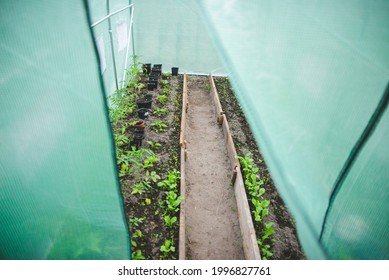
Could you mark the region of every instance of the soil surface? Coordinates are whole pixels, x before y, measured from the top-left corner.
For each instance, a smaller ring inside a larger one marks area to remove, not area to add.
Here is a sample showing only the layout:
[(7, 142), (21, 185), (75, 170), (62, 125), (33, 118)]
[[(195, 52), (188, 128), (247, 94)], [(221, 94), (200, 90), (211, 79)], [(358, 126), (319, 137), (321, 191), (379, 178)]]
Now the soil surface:
[[(227, 78), (223, 77), (214, 77), (215, 84), (217, 88), (221, 104), (228, 121), (230, 129), (238, 155), (243, 156), (250, 152), (259, 171), (259, 175), (265, 181), (264, 187), (266, 191), (263, 198), (270, 200), (269, 215), (264, 218), (264, 222), (273, 222), (274, 231), (273, 239), (270, 244), (273, 255), (270, 259), (279, 260), (291, 260), (306, 259), (297, 238), (294, 221), (278, 192), (272, 180), (265, 162), (256, 143), (252, 133), (231, 86)], [(251, 210), (253, 210), (253, 206), (250, 204)], [(259, 232), (258, 227), (255, 232)]]
[(188, 76), (188, 94), (189, 108), (187, 118), (186, 136), (188, 156), (186, 163), (186, 219), (187, 259), (205, 260), (232, 259), (244, 259), (243, 249), (235, 196), (231, 181), (227, 152), (222, 131), (216, 122), (214, 109), (207, 86), (208, 77)]

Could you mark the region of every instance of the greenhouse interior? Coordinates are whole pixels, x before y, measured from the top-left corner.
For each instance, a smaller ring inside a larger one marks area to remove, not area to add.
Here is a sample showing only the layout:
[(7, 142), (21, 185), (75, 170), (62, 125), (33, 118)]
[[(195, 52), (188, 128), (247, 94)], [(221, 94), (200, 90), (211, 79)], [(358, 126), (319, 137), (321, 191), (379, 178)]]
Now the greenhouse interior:
[(389, 110), (389, 1), (337, 0), (320, 1), (202, 0), (117, 0), (19, 1), (3, 0), (0, 4), (0, 90), (0, 258), (11, 260), (84, 259), (123, 260), (385, 260), (389, 259)]

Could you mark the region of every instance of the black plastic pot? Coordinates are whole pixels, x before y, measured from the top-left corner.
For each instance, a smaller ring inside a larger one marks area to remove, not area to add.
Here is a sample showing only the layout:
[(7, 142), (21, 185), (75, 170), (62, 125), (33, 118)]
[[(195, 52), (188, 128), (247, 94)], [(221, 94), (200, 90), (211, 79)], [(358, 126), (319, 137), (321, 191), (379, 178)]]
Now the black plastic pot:
[(128, 149), (131, 150), (134, 145), (137, 150), (142, 146), (142, 144), (143, 136), (141, 135), (134, 134), (134, 139), (130, 141)]
[(143, 68), (142, 66), (143, 72), (145, 74), (150, 74), (151, 70), (151, 63), (146, 63), (148, 64), (143, 64)]
[(153, 96), (153, 94), (149, 93), (148, 93), (144, 95), (144, 99), (147, 101), (151, 101)]
[(152, 81), (148, 81), (147, 84), (148, 86), (148, 90), (152, 91), (157, 88), (158, 82), (156, 81), (150, 80)]
[(158, 78), (162, 73), (162, 69), (153, 67), (151, 71), (151, 75), (158, 75)]
[(146, 119), (148, 116), (149, 115), (148, 110), (147, 108), (141, 108), (137, 110), (139, 118), (144, 119)]
[(142, 108), (144, 108), (151, 109), (152, 101), (153, 100), (147, 100), (144, 98), (140, 98), (136, 100), (136, 103), (139, 109)]
[(134, 135), (141, 135), (144, 140), (145, 134), (145, 129), (143, 128), (135, 128), (134, 131)]
[(157, 69), (162, 70), (162, 64), (155, 64), (154, 63), (153, 68)]
[(172, 67), (172, 76), (178, 76), (178, 72), (179, 68), (177, 67)]

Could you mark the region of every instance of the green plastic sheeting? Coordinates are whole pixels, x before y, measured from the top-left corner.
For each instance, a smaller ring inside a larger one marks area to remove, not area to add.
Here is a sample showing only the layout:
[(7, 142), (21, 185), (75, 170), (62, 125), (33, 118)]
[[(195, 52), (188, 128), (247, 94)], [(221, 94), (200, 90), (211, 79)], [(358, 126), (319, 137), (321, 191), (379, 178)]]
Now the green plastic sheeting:
[(102, 82), (100, 77), (98, 57), (91, 31), (85, 2), (76, 0), (62, 1), (17, 1), (5, 0), (0, 2), (0, 140), (0, 259), (128, 259), (130, 255), (129, 238), (117, 176), (113, 145)]
[(171, 71), (171, 67), (179, 67), (179, 73), (195, 73), (225, 75), (224, 66), (218, 55), (207, 30), (196, 2), (192, 0), (132, 0), (135, 5), (134, 39), (136, 54), (139, 55), (139, 60), (146, 63), (159, 63), (163, 65), (163, 71)]
[(389, 187), (388, 113), (385, 105), (380, 113), (376, 115), (379, 105), (388, 98), (387, 86), (389, 78), (389, 1), (335, 1), (262, 1), (256, 0), (246, 1), (204, 0), (199, 2), (210, 31), (225, 62), (242, 106), (280, 192), (296, 220), (299, 238), (308, 257), (312, 259), (389, 259)]

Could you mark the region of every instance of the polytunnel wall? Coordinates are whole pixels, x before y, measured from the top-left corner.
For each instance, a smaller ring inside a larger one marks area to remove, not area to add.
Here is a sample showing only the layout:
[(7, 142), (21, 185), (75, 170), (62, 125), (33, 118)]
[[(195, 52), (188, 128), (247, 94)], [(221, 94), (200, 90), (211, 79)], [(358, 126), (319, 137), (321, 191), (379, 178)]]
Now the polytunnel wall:
[(309, 258), (352, 259), (389, 259), (389, 187), (389, 155), (388, 145), (389, 127), (387, 105), (389, 96), (389, 1), (231, 1), (199, 1), (208, 25), (226, 64), (226, 68), (232, 79), (237, 95), (267, 163), (277, 187), (296, 220), (300, 242)]
[(207, 74), (212, 73), (216, 75), (225, 75), (226, 73), (222, 62), (215, 48), (204, 21), (196, 1), (190, 0), (167, 0), (163, 1), (157, 0), (132, 0), (136, 8), (136, 12), (134, 16), (134, 40), (136, 53), (141, 61), (152, 63), (161, 63), (163, 66), (163, 71), (171, 71), (171, 67), (179, 67), (179, 72)]
[(0, 2), (0, 140), (0, 259), (126, 259), (130, 258), (129, 236), (117, 175), (113, 143), (98, 60), (85, 2), (77, 0), (61, 1), (16, 1), (6, 0)]

